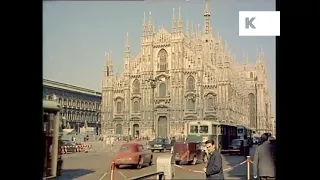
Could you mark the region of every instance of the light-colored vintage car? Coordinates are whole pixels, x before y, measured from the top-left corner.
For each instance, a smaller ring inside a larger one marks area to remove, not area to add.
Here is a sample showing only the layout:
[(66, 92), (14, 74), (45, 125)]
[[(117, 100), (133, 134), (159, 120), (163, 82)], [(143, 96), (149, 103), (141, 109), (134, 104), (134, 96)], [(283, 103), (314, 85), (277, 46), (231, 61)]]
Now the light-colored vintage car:
[(113, 161), (115, 164), (116, 168), (120, 168), (121, 165), (129, 165), (134, 166), (134, 167), (139, 169), (140, 168), (144, 165), (146, 164), (150, 166), (152, 163), (153, 159), (153, 155), (150, 150), (145, 149), (142, 144), (136, 143), (126, 143), (122, 145), (117, 153), (114, 158)]

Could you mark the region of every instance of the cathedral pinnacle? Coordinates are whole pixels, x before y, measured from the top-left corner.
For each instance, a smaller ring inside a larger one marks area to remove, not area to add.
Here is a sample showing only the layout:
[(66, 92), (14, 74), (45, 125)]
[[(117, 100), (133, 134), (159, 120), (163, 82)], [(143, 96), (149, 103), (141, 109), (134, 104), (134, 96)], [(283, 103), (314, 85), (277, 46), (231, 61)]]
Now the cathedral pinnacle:
[(126, 38), (126, 47), (125, 48), (126, 60), (130, 60), (130, 51), (129, 38), (129, 34), (127, 31)]
[(243, 48), (243, 54), (244, 62), (247, 66), (249, 63), (248, 53), (246, 53)]
[(154, 31), (153, 33), (154, 27), (153, 28), (154, 24), (153, 26), (152, 14), (150, 10), (149, 13), (149, 21), (148, 30), (148, 34), (149, 36), (153, 36), (153, 35)]
[(112, 76), (113, 67), (112, 66), (111, 53), (113, 52), (109, 51), (111, 52), (105, 52), (106, 59), (105, 68), (106, 66), (105, 71), (105, 75), (106, 77), (111, 76)]
[(146, 18), (146, 14), (144, 11), (143, 16), (143, 28), (142, 26), (143, 30), (142, 36), (144, 37), (147, 36), (147, 29)]
[(262, 45), (260, 45), (260, 51), (258, 47), (257, 49), (257, 63), (262, 63), (264, 60), (264, 53), (262, 47)]
[(183, 22), (181, 12), (181, 7), (179, 7), (178, 22), (178, 31), (179, 33), (183, 33)]
[(206, 35), (211, 34), (211, 30), (210, 19), (211, 14), (210, 16), (209, 5), (209, 0), (205, 0), (205, 8), (204, 12), (205, 26), (205, 33)]
[(175, 9), (173, 8), (172, 22), (172, 33), (175, 33), (176, 31), (177, 26), (176, 28), (175, 12)]
[(189, 30), (189, 20), (187, 20), (186, 23), (186, 34), (189, 38), (190, 37)]

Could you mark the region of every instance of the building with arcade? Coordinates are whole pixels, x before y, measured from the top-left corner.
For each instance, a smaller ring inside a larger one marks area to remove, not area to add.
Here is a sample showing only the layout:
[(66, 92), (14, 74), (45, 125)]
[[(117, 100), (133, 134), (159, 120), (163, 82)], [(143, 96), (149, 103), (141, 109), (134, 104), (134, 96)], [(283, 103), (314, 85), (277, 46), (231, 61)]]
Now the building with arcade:
[(96, 134), (100, 134), (101, 120), (101, 100), (102, 102), (101, 92), (97, 92), (93, 90), (88, 89), (63, 83), (45, 79), (43, 79), (43, 98), (49, 100), (54, 100), (60, 103), (63, 109), (62, 112), (62, 118), (63, 122), (67, 128), (74, 129), (78, 132), (80, 132), (80, 128), (86, 124), (88, 128), (92, 126)]

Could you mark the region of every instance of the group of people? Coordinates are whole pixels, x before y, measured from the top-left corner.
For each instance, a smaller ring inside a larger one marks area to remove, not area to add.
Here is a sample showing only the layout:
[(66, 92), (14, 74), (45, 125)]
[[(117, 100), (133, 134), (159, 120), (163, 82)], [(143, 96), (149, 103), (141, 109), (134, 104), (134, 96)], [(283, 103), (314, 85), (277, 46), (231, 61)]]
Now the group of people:
[[(275, 145), (271, 143), (270, 142), (271, 135), (268, 133), (264, 133), (261, 137), (261, 143), (256, 149), (253, 160), (253, 175), (256, 180), (259, 177), (260, 180), (270, 180), (275, 179), (275, 172), (276, 174), (275, 167)], [(206, 176), (206, 179), (209, 180), (217, 179), (222, 180), (224, 179), (224, 176), (222, 164), (222, 157), (219, 151), (215, 148), (215, 144), (213, 140), (209, 140), (205, 142), (207, 148), (210, 155), (209, 160), (206, 167), (203, 170)]]

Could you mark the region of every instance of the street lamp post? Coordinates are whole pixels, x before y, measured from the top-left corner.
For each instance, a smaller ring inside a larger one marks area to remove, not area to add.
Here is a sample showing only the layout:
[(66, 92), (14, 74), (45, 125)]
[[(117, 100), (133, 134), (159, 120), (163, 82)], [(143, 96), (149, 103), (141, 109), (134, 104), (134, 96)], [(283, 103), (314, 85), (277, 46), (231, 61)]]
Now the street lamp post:
[(255, 93), (256, 99), (255, 97), (256, 100), (256, 104), (255, 102), (256, 105), (256, 109), (255, 107), (256, 111), (255, 113), (256, 115), (255, 119), (256, 121), (256, 133), (258, 133), (258, 92), (257, 83), (258, 79), (257, 75), (254, 79), (255, 83)]
[(154, 109), (154, 90), (156, 87), (156, 85), (157, 79), (153, 79), (151, 78), (146, 81), (149, 82), (151, 87), (152, 93), (151, 91), (152, 96), (150, 97), (152, 97), (151, 102), (152, 100), (152, 134), (154, 135), (156, 134), (155, 131), (156, 133), (155, 128), (155, 124)]

